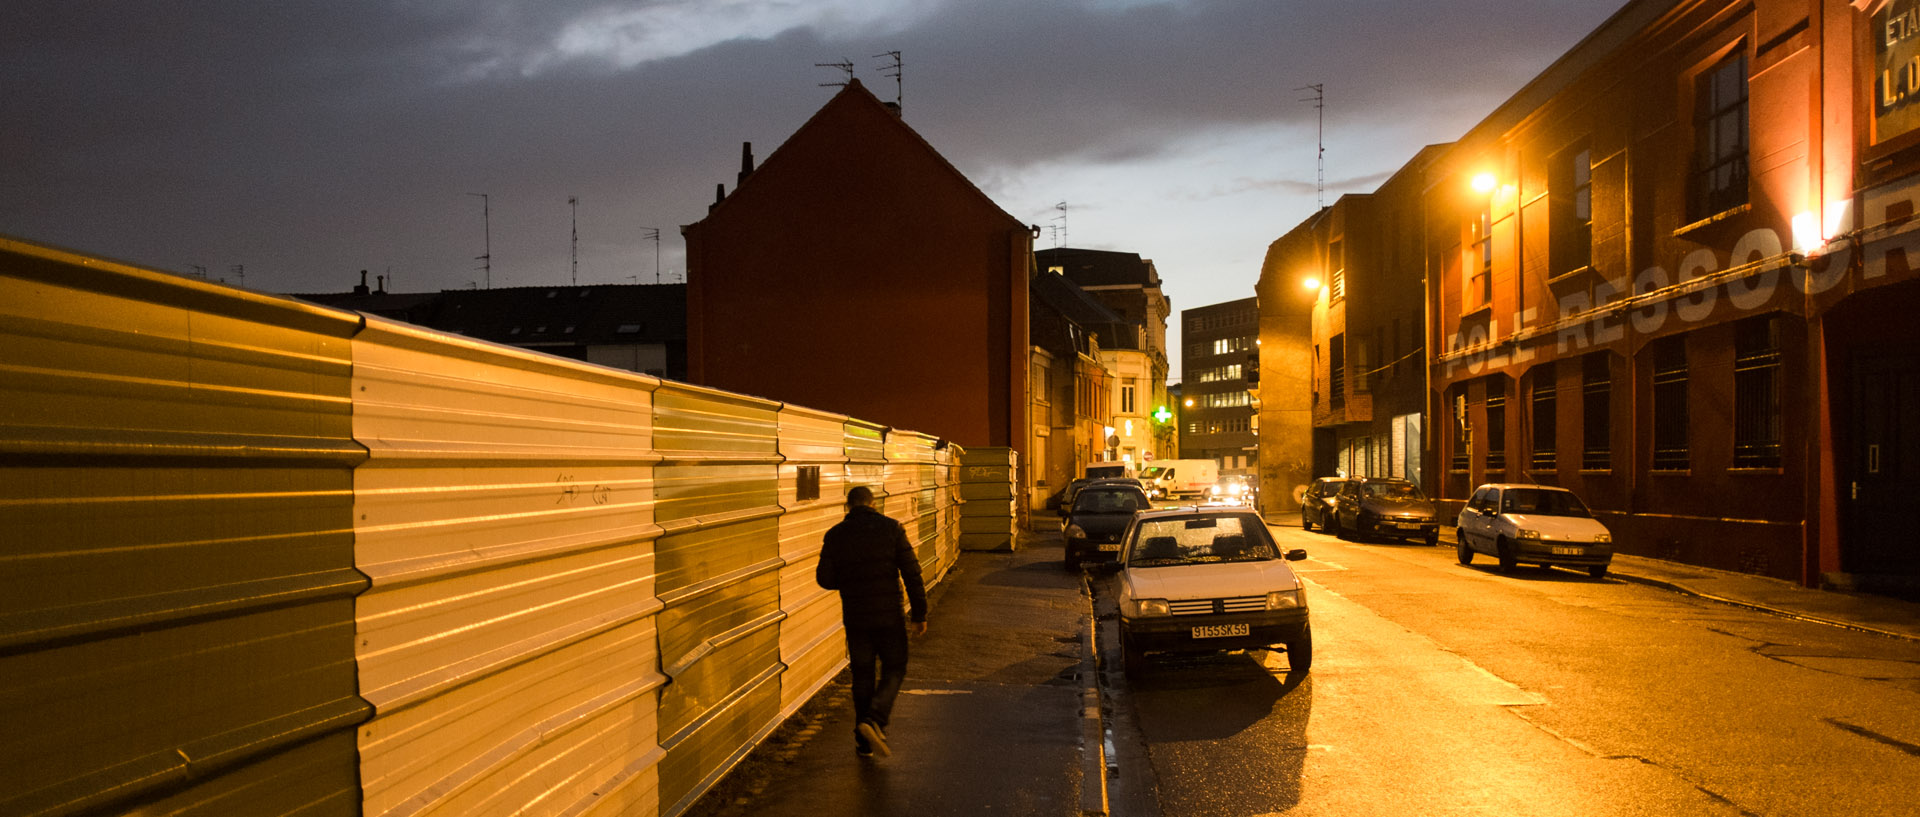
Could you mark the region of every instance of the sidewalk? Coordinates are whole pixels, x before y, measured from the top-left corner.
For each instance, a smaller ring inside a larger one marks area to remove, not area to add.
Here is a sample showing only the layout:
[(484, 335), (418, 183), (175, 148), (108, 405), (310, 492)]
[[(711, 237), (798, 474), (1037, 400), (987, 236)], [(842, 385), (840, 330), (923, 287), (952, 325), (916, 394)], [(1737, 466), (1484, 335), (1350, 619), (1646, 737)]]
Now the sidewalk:
[(822, 814), (905, 815), (1078, 815), (1105, 810), (1097, 703), (1090, 714), (1086, 698), (1094, 682), (1086, 643), (1091, 610), (1079, 572), (1063, 570), (1058, 534), (1022, 534), (1021, 549), (1012, 553), (964, 552), (951, 575), (931, 592), (928, 633), (912, 640), (907, 679), (894, 708), (889, 735), (892, 757), (861, 759), (854, 754), (850, 693), (845, 670), (685, 813), (697, 817), (811, 817)]
[[(1615, 554), (1608, 576), (1628, 581), (1666, 588), (1680, 593), (1811, 622), (1910, 640), (1920, 641), (1920, 604), (1883, 596), (1805, 588), (1788, 581), (1627, 554)], [(1269, 524), (1299, 526), (1298, 513), (1270, 519)], [(1450, 549), (1455, 546), (1451, 528), (1442, 527), (1441, 546)]]

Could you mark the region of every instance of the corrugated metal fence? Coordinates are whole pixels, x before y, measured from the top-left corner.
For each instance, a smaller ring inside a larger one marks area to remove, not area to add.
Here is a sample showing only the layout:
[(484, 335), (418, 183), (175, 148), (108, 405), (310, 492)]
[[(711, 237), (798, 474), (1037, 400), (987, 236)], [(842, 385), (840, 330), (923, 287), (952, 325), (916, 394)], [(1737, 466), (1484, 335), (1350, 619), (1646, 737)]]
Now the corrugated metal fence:
[(818, 546), (851, 483), (877, 487), (886, 513), (906, 523), (930, 582), (950, 570), (958, 551), (957, 447), (851, 418), (649, 378), (0, 239), (0, 706), (13, 724), (0, 738), (0, 815), (171, 813), (199, 815), (673, 815), (683, 810), (844, 665), (837, 597), (811, 581)]

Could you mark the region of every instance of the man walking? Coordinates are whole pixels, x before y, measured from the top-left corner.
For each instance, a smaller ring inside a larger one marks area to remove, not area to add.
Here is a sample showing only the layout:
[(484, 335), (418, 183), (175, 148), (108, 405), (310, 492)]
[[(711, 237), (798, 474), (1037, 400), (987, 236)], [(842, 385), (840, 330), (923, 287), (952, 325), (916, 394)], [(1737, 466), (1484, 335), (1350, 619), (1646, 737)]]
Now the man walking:
[[(908, 655), (907, 622), (910, 618), (915, 636), (926, 633), (927, 600), (919, 563), (900, 523), (873, 509), (873, 490), (859, 485), (848, 491), (846, 517), (825, 534), (815, 577), (821, 587), (839, 591), (851, 668), (856, 751), (860, 756), (891, 755), (884, 735), (892, 705), (904, 681)], [(903, 617), (901, 596), (903, 584), (910, 609)], [(876, 658), (879, 664), (878, 678), (875, 673)]]

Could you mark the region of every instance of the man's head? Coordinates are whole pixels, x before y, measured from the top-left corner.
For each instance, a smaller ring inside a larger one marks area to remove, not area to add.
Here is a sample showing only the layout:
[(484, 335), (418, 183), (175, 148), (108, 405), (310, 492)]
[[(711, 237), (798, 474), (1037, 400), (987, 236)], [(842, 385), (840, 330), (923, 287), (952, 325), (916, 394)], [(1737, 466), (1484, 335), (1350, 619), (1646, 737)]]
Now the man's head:
[(865, 485), (852, 487), (848, 492), (846, 502), (848, 508), (859, 507), (871, 507), (874, 499), (873, 491)]

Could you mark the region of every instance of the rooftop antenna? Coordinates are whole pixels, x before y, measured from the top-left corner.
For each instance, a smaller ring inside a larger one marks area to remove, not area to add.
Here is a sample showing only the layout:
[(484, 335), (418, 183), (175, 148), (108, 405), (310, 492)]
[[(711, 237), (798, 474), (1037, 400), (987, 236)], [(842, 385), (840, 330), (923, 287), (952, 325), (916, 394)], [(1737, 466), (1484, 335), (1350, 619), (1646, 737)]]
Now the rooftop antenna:
[(889, 77), (896, 80), (896, 99), (894, 105), (897, 111), (901, 108), (903, 99), (902, 73), (903, 63), (901, 50), (891, 50), (873, 56), (877, 59), (884, 57), (891, 58), (891, 63), (881, 65), (882, 77)]
[(478, 269), (485, 270), (485, 281), (487, 290), (491, 288), (490, 258), (490, 198), (488, 193), (468, 193), (467, 195), (480, 197), (483, 201), (483, 226), (484, 234), (483, 254), (474, 258), (483, 262)]
[(846, 74), (846, 79), (842, 81), (817, 83), (821, 87), (844, 87), (853, 80), (853, 73), (854, 65), (850, 59), (843, 57), (842, 62), (832, 63), (815, 63), (814, 67), (836, 68), (841, 70)]
[(243, 264), (235, 264), (230, 266), (230, 270), (236, 277), (238, 281), (238, 286), (243, 289), (245, 288), (245, 270)]
[(1308, 101), (1313, 103), (1317, 113), (1317, 205), (1324, 209), (1324, 189), (1325, 185), (1324, 162), (1324, 94), (1322, 84), (1313, 84), (1294, 89), (1298, 91), (1312, 90), (1313, 97), (1304, 97), (1299, 101)]
[(656, 245), (655, 284), (661, 283), (661, 277), (660, 273), (661, 265), (660, 261), (661, 231), (659, 228), (644, 228), (647, 232), (643, 235), (643, 239), (652, 240)]
[(578, 256), (577, 205), (579, 199), (575, 196), (569, 196), (568, 201), (572, 211), (571, 262), (571, 283), (577, 286), (578, 270)]
[(1061, 213), (1054, 219), (1057, 223), (1055, 230), (1056, 248), (1060, 248), (1066, 243), (1067, 231), (1067, 220), (1068, 202), (1062, 201), (1054, 206)]

